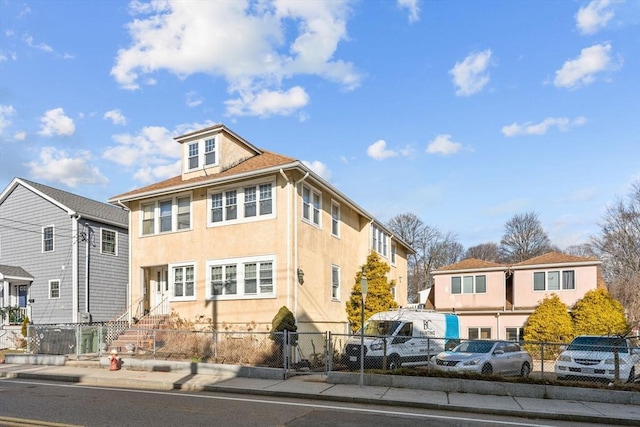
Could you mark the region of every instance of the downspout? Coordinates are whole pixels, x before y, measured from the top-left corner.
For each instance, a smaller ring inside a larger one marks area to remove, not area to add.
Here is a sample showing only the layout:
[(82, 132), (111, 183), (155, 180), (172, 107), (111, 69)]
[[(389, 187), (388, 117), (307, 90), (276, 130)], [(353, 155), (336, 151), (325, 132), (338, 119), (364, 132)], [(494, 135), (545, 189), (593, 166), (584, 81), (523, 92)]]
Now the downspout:
[(72, 267), (71, 265), (72, 273), (72, 323), (78, 323), (78, 317), (79, 299), (78, 290), (78, 279), (79, 257), (79, 241), (78, 224), (81, 217), (80, 214), (73, 213), (70, 215), (73, 220), (72, 225), (72, 234), (75, 238), (75, 242), (72, 242)]
[(85, 250), (85, 309), (85, 313), (90, 313), (89, 304), (89, 281), (90, 271), (89, 273), (90, 265), (90, 249), (91, 229), (88, 222), (85, 224), (86, 230), (85, 243), (86, 241)]
[(287, 302), (286, 306), (290, 308), (291, 298), (291, 189), (289, 185), (290, 181), (284, 172), (282, 168), (279, 171), (279, 172), (286, 182), (287, 202), (287, 229), (286, 233), (287, 251), (287, 279), (286, 277), (287, 285)]
[[(297, 274), (299, 268), (298, 251), (299, 242), (298, 241), (298, 206), (299, 204), (297, 199), (299, 192), (297, 186), (305, 181), (309, 175), (308, 171), (301, 180), (296, 183), (296, 197), (294, 211), (294, 258), (295, 270)], [(294, 288), (294, 308), (293, 312), (296, 325), (298, 320), (298, 315), (297, 311), (298, 307), (298, 284)]]

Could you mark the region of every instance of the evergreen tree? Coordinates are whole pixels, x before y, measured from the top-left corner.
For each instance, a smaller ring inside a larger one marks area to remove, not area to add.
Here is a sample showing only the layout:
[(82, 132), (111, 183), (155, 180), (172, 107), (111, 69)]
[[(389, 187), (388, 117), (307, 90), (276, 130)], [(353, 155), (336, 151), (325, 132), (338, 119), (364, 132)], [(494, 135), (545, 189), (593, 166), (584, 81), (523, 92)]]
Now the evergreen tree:
[(628, 330), (629, 326), (626, 320), (623, 306), (620, 302), (616, 300), (604, 289), (600, 288), (589, 291), (579, 300), (575, 304), (572, 311), (574, 326), (574, 331), (576, 335), (588, 335), (623, 334)]
[[(525, 349), (535, 357), (541, 357), (541, 343), (569, 343), (574, 336), (572, 319), (567, 307), (556, 294), (544, 298), (527, 320), (524, 331), (524, 340), (530, 344), (525, 344)], [(545, 355), (545, 359), (555, 358), (561, 349), (557, 346), (545, 346), (544, 351)]]
[(382, 261), (376, 253), (372, 251), (368, 256), (366, 264), (356, 273), (354, 285), (349, 300), (346, 305), (346, 310), (352, 333), (355, 332), (360, 328), (361, 322), (361, 282), (363, 271), (367, 279), (368, 287), (365, 300), (365, 321), (375, 313), (386, 311), (399, 306), (394, 300), (391, 293), (391, 287), (395, 285), (395, 281), (388, 282), (387, 278), (387, 274), (390, 270), (389, 266), (386, 262)]

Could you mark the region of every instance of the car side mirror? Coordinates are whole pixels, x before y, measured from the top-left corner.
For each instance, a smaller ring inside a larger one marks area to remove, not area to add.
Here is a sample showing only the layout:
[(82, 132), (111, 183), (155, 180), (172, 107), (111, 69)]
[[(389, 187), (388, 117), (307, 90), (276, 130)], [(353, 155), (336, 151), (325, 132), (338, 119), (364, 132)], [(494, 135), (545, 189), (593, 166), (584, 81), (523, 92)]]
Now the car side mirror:
[(495, 355), (499, 355), (504, 354), (504, 350), (495, 350), (494, 353)]

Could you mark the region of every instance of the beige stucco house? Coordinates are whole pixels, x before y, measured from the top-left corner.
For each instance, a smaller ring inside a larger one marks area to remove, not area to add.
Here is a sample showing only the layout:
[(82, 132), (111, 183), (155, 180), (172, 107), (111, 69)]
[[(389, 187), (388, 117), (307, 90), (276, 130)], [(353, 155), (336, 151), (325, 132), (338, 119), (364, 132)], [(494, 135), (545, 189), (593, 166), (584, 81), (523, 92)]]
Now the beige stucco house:
[(601, 262), (596, 259), (573, 256), (555, 252), (551, 252), (513, 265), (498, 264), (471, 258), (433, 271), (434, 285), (425, 296), (424, 304), (438, 311), (458, 313), (459, 317), (461, 336), (469, 339), (482, 338), (520, 340), (527, 318), (544, 298), (554, 293), (570, 308), (590, 290), (604, 286), (599, 270)]
[(258, 148), (223, 125), (219, 124), (174, 138), (182, 148), (182, 175), (113, 197), (108, 202), (128, 208), (130, 217), (130, 316), (139, 317), (145, 314), (168, 314), (172, 311), (187, 320), (213, 323), (219, 329), (267, 331), (278, 310), (285, 305), (295, 314), (299, 331), (323, 331), (346, 332), (348, 324), (345, 309), (356, 275), (370, 251), (376, 251), (390, 266), (389, 278), (398, 285), (392, 290), (399, 305), (406, 305), (407, 252), (412, 249), (391, 233), (389, 229), (300, 161)]

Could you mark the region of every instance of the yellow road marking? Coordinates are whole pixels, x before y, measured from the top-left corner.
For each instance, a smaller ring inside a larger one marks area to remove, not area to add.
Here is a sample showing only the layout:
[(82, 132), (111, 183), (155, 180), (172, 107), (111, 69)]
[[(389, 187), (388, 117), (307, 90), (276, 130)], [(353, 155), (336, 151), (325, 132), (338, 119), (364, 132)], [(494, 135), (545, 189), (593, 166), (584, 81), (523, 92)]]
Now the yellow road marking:
[(37, 420), (32, 420), (20, 418), (16, 418), (6, 417), (0, 416), (0, 425), (8, 427), (26, 427), (30, 426), (51, 427), (83, 427), (78, 425), (68, 424), (49, 422)]

